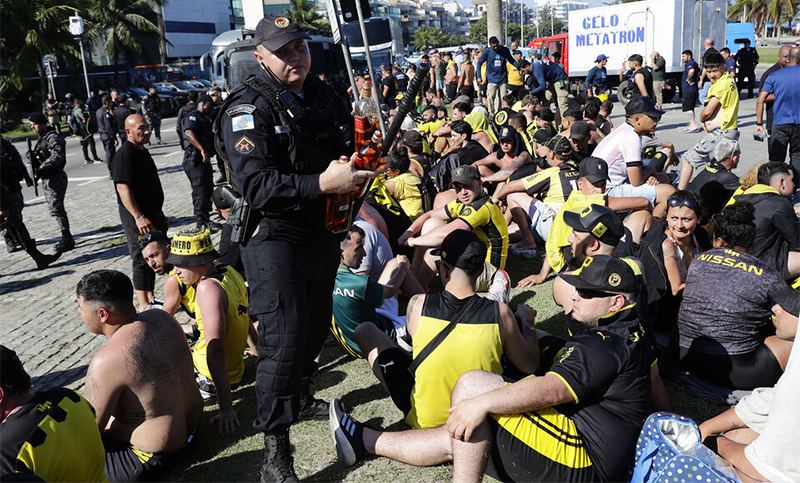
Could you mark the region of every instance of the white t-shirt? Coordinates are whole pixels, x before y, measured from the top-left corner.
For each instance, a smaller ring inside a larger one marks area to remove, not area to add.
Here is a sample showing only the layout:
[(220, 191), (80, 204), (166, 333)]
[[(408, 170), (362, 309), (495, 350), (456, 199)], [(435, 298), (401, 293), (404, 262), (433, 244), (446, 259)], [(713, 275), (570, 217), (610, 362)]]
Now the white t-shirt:
[(774, 387), (757, 389), (750, 395), (742, 399), (735, 408), (736, 413), (747, 426), (759, 434), (758, 438), (745, 448), (745, 455), (755, 469), (769, 481), (776, 483), (788, 483), (800, 481), (800, 447), (797, 443), (797, 436), (800, 432), (800, 350), (797, 343), (792, 348), (785, 372)]
[(356, 269), (352, 271), (355, 273), (368, 272), (369, 277), (376, 281), (379, 280), (384, 269), (389, 260), (393, 258), (392, 250), (390, 244), (384, 235), (376, 228), (364, 219), (357, 217), (353, 224), (363, 229), (365, 233), (364, 247), (367, 255), (363, 258), (361, 265)]
[(642, 166), (642, 139), (631, 124), (625, 123), (614, 130), (597, 145), (592, 155), (605, 160), (608, 165), (609, 177), (607, 188), (613, 188), (627, 181), (627, 167)]

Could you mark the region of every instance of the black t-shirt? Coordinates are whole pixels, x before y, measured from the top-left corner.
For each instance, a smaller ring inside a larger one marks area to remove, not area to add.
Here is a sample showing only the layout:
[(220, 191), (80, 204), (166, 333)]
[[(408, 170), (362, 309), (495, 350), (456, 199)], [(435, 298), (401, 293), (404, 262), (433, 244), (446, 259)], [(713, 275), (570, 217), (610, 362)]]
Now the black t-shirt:
[(397, 80), (398, 85), (398, 89), (402, 92), (406, 92), (407, 91), (409, 79), (405, 73), (399, 71), (393, 74), (393, 75)]
[(703, 66), (701, 67), (705, 68), (707, 56), (711, 54), (719, 54), (718, 50), (712, 47), (708, 49), (703, 53)]
[(566, 342), (561, 358), (548, 370), (563, 380), (574, 395), (576, 402), (555, 406), (556, 410), (573, 421), (584, 441), (593, 465), (603, 481), (615, 481), (632, 461), (637, 438), (649, 411), (650, 383), (650, 356), (644, 338), (644, 332), (636, 316), (636, 303), (602, 320), (603, 326), (587, 329), (574, 323), (569, 325), (573, 334)]
[(388, 86), (388, 90), (383, 98), (383, 103), (387, 104), (391, 109), (395, 109), (397, 105), (396, 98), (398, 91), (398, 83), (397, 78), (391, 75), (387, 75), (382, 79), (381, 83), (384, 88)]
[(457, 151), (461, 165), (471, 164), (486, 157), (489, 153), (481, 144), (471, 138), (464, 146)]
[(740, 185), (739, 178), (733, 173), (729, 171), (723, 166), (716, 162), (711, 162), (695, 178), (688, 186), (688, 189), (698, 195), (703, 206), (708, 216), (721, 212), (730, 197)]
[[(143, 148), (138, 148), (127, 140), (116, 153), (112, 166), (112, 178), (115, 184), (124, 183), (129, 185), (133, 196), (145, 216), (152, 220), (163, 215), (162, 211), (164, 199), (164, 195), (157, 168), (149, 151)], [(117, 194), (118, 203), (122, 207), (122, 202)]]

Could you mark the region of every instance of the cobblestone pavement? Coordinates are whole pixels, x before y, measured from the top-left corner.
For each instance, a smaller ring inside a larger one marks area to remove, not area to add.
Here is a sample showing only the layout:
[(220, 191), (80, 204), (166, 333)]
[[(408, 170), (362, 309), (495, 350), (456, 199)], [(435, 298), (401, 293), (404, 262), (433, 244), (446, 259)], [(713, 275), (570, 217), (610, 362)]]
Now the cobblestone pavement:
[[(92, 334), (83, 324), (77, 311), (75, 288), (82, 276), (96, 269), (116, 269), (131, 276), (131, 264), (120, 221), (115, 192), (104, 165), (91, 169), (97, 176), (81, 176), (82, 155), (71, 155), (81, 150), (76, 139), (71, 137), (68, 141), (68, 172), (70, 180), (65, 203), (76, 245), (74, 250), (64, 253), (59, 260), (45, 270), (37, 271), (34, 263), (24, 251), (7, 254), (3, 245), (0, 257), (0, 343), (16, 350), (33, 380), (35, 390), (61, 385), (80, 389), (90, 358), (106, 343), (105, 337)], [(193, 223), (190, 185), (181, 165), (183, 153), (178, 146), (173, 119), (166, 122), (162, 133), (167, 146), (149, 147), (158, 168), (165, 195), (165, 211), (171, 222), (170, 235), (185, 224)], [(43, 197), (26, 203), (23, 215), (26, 225), (42, 252), (51, 253), (60, 236), (55, 220), (49, 215)], [(164, 277), (158, 277), (156, 293), (160, 292)], [(32, 190), (25, 190), (27, 197), (32, 197)], [(98, 153), (102, 158), (102, 146), (98, 146)], [(24, 145), (16, 145), (22, 151)]]

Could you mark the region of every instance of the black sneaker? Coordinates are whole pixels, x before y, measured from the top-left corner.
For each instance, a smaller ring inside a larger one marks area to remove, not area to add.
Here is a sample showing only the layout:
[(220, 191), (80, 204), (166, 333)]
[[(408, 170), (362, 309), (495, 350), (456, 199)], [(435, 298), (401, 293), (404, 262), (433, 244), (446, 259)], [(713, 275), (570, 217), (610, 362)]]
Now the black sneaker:
[(330, 403), (329, 419), (331, 431), (335, 444), (338, 462), (344, 466), (352, 466), (361, 458), (367, 455), (367, 451), (363, 444), (363, 425), (350, 417), (343, 409), (341, 403), (338, 399), (334, 398)]
[(264, 434), (265, 454), (264, 462), (260, 471), (261, 478), (260, 479), (261, 483), (294, 483), (299, 481), (293, 469), (293, 459), (291, 455), (291, 446), (289, 440), (289, 433), (288, 430), (284, 433), (280, 434)]
[(321, 421), (326, 420), (329, 416), (329, 404), (319, 399), (316, 399), (309, 395), (305, 396), (301, 396), (301, 405), (298, 417), (300, 421), (312, 421), (310, 420)]

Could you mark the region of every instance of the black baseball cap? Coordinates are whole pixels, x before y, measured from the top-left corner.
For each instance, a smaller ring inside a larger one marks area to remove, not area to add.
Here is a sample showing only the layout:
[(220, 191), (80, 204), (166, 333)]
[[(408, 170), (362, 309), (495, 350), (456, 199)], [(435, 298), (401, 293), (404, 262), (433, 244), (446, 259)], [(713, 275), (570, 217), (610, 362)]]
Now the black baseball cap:
[(443, 261), (449, 265), (459, 268), (469, 272), (473, 272), (483, 265), (486, 257), (487, 249), (486, 244), (479, 239), (473, 232), (459, 229), (452, 232), (443, 240), (441, 248), (433, 249), (431, 255), (440, 255)]
[(585, 140), (590, 134), (590, 130), (588, 124), (584, 120), (580, 120), (573, 123), (570, 128), (569, 138), (581, 141)]
[(800, 316), (800, 293), (792, 289), (787, 285), (772, 296), (774, 302), (779, 305), (787, 312), (795, 316)]
[(665, 112), (656, 108), (654, 103), (650, 97), (637, 96), (631, 99), (626, 106), (626, 116), (632, 116), (638, 114), (644, 114), (654, 118), (661, 118)]
[(48, 121), (46, 117), (41, 113), (36, 113), (30, 114), (29, 121), (30, 123), (42, 125), (43, 124), (48, 124)]
[(471, 165), (463, 165), (456, 168), (453, 173), (451, 180), (452, 183), (459, 183), (465, 185), (470, 185), (473, 181), (482, 179), (477, 168)]
[(603, 180), (608, 180), (608, 166), (604, 159), (596, 157), (590, 156), (585, 158), (580, 162), (579, 169), (579, 177), (585, 177), (592, 183), (596, 183)]
[(544, 144), (553, 137), (552, 132), (548, 129), (546, 129), (537, 129), (534, 134), (533, 138), (536, 142), (540, 144)]
[(201, 94), (198, 98), (197, 102), (198, 104), (204, 102), (209, 102), (213, 103), (213, 100), (210, 95), (206, 94)]
[(636, 275), (630, 265), (621, 259), (605, 255), (595, 255), (587, 257), (582, 266), (577, 270), (561, 275), (562, 279), (579, 290), (591, 291), (615, 294), (635, 292), (639, 290), (639, 282)]
[(570, 211), (564, 211), (564, 222), (575, 231), (590, 233), (603, 243), (613, 246), (618, 245), (621, 239), (625, 234), (623, 225), (616, 213), (607, 207), (595, 204), (591, 204), (580, 212)]
[(255, 31), (255, 40), (257, 45), (261, 44), (268, 50), (273, 52), (278, 50), (289, 42), (298, 39), (310, 40), (311, 37), (293, 20), (282, 14), (272, 14), (259, 21)]
[(545, 146), (558, 155), (563, 156), (571, 156), (573, 153), (573, 149), (571, 144), (569, 140), (564, 136), (556, 135), (546, 142)]
[(515, 139), (515, 135), (514, 137), (515, 132), (509, 127), (503, 127), (498, 136), (498, 140), (507, 140), (514, 141)]

